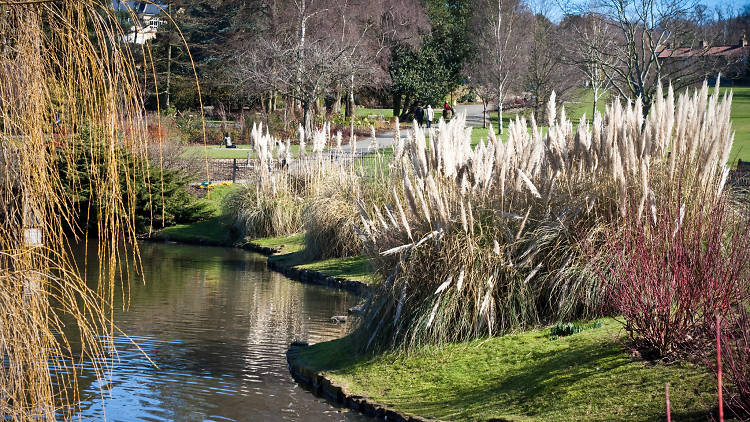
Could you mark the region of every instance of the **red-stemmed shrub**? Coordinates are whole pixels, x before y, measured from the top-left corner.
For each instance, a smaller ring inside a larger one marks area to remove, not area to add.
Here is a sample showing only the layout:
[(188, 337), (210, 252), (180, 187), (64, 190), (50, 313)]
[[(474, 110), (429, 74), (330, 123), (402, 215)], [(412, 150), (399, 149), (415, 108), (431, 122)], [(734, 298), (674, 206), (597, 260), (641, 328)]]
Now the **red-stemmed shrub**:
[[(746, 307), (750, 305), (750, 301), (745, 300), (745, 305), (727, 318), (722, 324), (720, 333), (721, 337), (721, 361), (724, 379), (723, 392), (725, 403), (740, 420), (750, 420), (750, 310)], [(713, 363), (709, 366), (716, 372), (719, 368)]]
[(612, 307), (623, 317), (634, 348), (646, 358), (674, 358), (687, 351), (706, 350), (715, 332), (712, 326), (717, 316), (724, 320), (738, 312), (746, 303), (750, 263), (750, 239), (747, 226), (723, 200), (710, 201), (689, 211), (681, 204), (668, 204), (653, 210), (643, 220), (627, 219), (621, 228), (609, 235), (605, 248), (610, 264), (600, 271), (609, 284), (609, 295)]

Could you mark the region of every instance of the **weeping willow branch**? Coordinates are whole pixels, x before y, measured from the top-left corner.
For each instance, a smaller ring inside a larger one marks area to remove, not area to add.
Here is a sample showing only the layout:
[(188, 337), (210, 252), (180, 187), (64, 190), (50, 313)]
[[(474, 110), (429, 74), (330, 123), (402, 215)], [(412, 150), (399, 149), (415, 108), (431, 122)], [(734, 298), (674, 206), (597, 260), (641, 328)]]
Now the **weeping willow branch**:
[[(138, 263), (138, 249), (134, 241), (136, 181), (148, 171), (146, 131), (141, 91), (135, 62), (118, 21), (111, 11), (95, 0), (51, 1), (0, 1), (0, 311), (0, 412), (7, 420), (69, 419), (75, 416), (79, 399), (77, 380), (80, 359), (90, 362), (99, 378), (107, 375), (106, 356), (113, 348), (113, 302), (117, 283), (123, 283), (123, 295), (127, 295), (127, 271), (118, 271), (130, 263)], [(96, 283), (87, 283), (71, 258), (69, 239), (85, 240), (96, 238), (100, 276)], [(78, 173), (80, 162), (86, 163), (89, 189), (72, 176), (72, 183), (63, 183), (63, 176)], [(94, 234), (77, 224), (81, 213), (94, 223)], [(77, 209), (76, 197), (85, 197), (85, 203), (100, 204), (98, 209)]]

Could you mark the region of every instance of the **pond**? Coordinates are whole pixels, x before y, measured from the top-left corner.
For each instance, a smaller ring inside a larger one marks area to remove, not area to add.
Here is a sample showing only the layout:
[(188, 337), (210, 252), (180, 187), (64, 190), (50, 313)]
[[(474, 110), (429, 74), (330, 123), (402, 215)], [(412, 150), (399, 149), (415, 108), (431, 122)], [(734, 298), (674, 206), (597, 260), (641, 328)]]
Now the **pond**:
[[(298, 339), (316, 343), (344, 335), (347, 327), (330, 323), (331, 315), (345, 315), (348, 308), (356, 304), (357, 297), (345, 292), (299, 283), (267, 269), (263, 256), (236, 249), (143, 242), (140, 246), (145, 284), (136, 279), (130, 282), (129, 306), (123, 311), (121, 294), (116, 294), (115, 322), (125, 335), (116, 336), (117, 355), (111, 361), (112, 375), (101, 386), (92, 375), (84, 373), (81, 383), (83, 404), (81, 418), (87, 420), (137, 421), (278, 421), (351, 421), (370, 420), (351, 412), (334, 407), (297, 385), (290, 376), (286, 365), (285, 352), (289, 343)], [(95, 274), (98, 265), (90, 262), (87, 268), (88, 275)], [(88, 257), (95, 256), (95, 250), (91, 250)]]

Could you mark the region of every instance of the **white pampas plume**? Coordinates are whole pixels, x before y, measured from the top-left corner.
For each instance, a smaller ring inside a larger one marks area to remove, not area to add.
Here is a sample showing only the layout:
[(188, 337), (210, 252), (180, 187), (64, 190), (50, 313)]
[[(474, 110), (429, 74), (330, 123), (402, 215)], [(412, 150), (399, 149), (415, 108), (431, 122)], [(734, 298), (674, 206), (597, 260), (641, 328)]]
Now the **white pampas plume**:
[(461, 270), (458, 277), (457, 284), (457, 291), (460, 292), (461, 292), (463, 286), (465, 274), (465, 266), (462, 266)]
[(373, 151), (373, 150), (377, 150), (379, 147), (376, 135), (375, 129), (373, 125), (370, 125), (371, 138), (370, 143), (368, 147), (368, 150)]
[(524, 217), (518, 214), (507, 212), (500, 212), (501, 217), (505, 218), (509, 218), (519, 220), (523, 219)]
[(298, 129), (299, 143), (299, 157), (301, 157), (305, 155), (305, 131), (302, 125), (300, 124)]
[(395, 189), (395, 187), (393, 187), (392, 191), (395, 203), (400, 216), (401, 222), (405, 229), (410, 240), (413, 240), (412, 235), (409, 224), (399, 198)]
[(440, 232), (439, 230), (435, 230), (425, 236), (418, 242), (414, 245), (415, 248), (418, 247), (424, 243), (428, 240), (431, 239), (441, 233)]
[(555, 105), (556, 97), (556, 92), (552, 91), (550, 98), (547, 104), (546, 113), (547, 111), (548, 126), (553, 127), (555, 123), (556, 113), (556, 103)]
[(480, 315), (482, 315), (486, 313), (487, 312), (489, 303), (489, 299), (492, 293), (493, 287), (492, 279), (493, 281), (494, 276), (492, 276), (491, 275), (487, 281), (488, 286), (489, 286), (484, 299), (480, 308)]
[(446, 280), (446, 281), (441, 284), (436, 290), (434, 294), (436, 295), (441, 293), (447, 289), (450, 285), (452, 281), (452, 276), (449, 276)]
[(415, 243), (409, 243), (411, 244), (407, 244), (395, 247), (387, 250), (380, 253), (381, 256), (387, 256), (395, 254), (405, 250), (411, 249), (411, 248), (415, 247)]
[(394, 319), (394, 327), (396, 326), (402, 311), (403, 306), (405, 301), (405, 298), (407, 290), (408, 282), (405, 282), (402, 288), (396, 312)]
[(524, 280), (523, 284), (526, 285), (536, 274), (542, 267), (543, 263), (541, 261), (528, 275)]
[(722, 176), (719, 183), (717, 192), (717, 196), (720, 196), (722, 193), (726, 183), (726, 181), (730, 171), (725, 165), (724, 168), (722, 172)]
[(468, 233), (468, 225), (467, 221), (466, 212), (463, 200), (461, 200), (460, 203), (461, 218), (462, 228), (465, 233)]
[(336, 136), (336, 146), (337, 152), (341, 153), (341, 148), (343, 139), (342, 137), (342, 133), (341, 131), (337, 131)]
[(433, 308), (428, 321), (427, 323), (427, 327), (428, 329), (431, 325), (433, 321), (440, 303), (441, 296), (437, 298)]
[(527, 210), (527, 211), (520, 225), (516, 235), (516, 240), (520, 239), (521, 233), (522, 233), (531, 211), (531, 205)]
[(541, 199), (541, 196), (535, 186), (522, 170), (519, 168), (517, 171), (519, 177), (524, 183), (527, 187), (533, 196), (537, 198), (537, 199)]
[(675, 228), (673, 232), (673, 238), (675, 237), (679, 230), (682, 224), (684, 216), (685, 210), (685, 204), (681, 204), (679, 215), (675, 222)]
[(501, 251), (500, 248), (500, 246), (497, 240), (495, 239), (493, 239), (493, 253), (494, 253), (499, 256)]

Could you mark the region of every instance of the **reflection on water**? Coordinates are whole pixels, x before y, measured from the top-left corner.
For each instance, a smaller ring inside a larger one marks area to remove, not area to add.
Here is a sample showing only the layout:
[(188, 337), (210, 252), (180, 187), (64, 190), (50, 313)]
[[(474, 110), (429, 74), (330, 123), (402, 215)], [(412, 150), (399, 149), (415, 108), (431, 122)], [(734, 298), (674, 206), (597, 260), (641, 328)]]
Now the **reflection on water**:
[[(281, 420), (316, 421), (345, 421), (364, 420), (361, 416), (334, 408), (296, 385), (286, 369), (285, 350), (292, 340), (303, 339), (313, 343), (341, 336), (346, 328), (330, 324), (330, 316), (345, 314), (347, 308), (355, 304), (357, 298), (344, 292), (298, 283), (266, 269), (264, 257), (240, 250), (167, 244), (141, 244), (146, 285), (132, 281), (129, 310), (122, 311), (121, 303), (116, 304), (115, 323), (146, 352), (156, 367), (123, 335), (115, 338), (118, 354), (112, 361), (112, 374), (104, 388), (104, 399), (100, 395), (100, 387), (92, 377), (82, 379), (84, 405), (81, 416), (86, 420), (106, 419), (116, 421), (159, 420), (202, 421), (206, 420), (271, 421)], [(94, 262), (86, 271), (96, 271)]]

